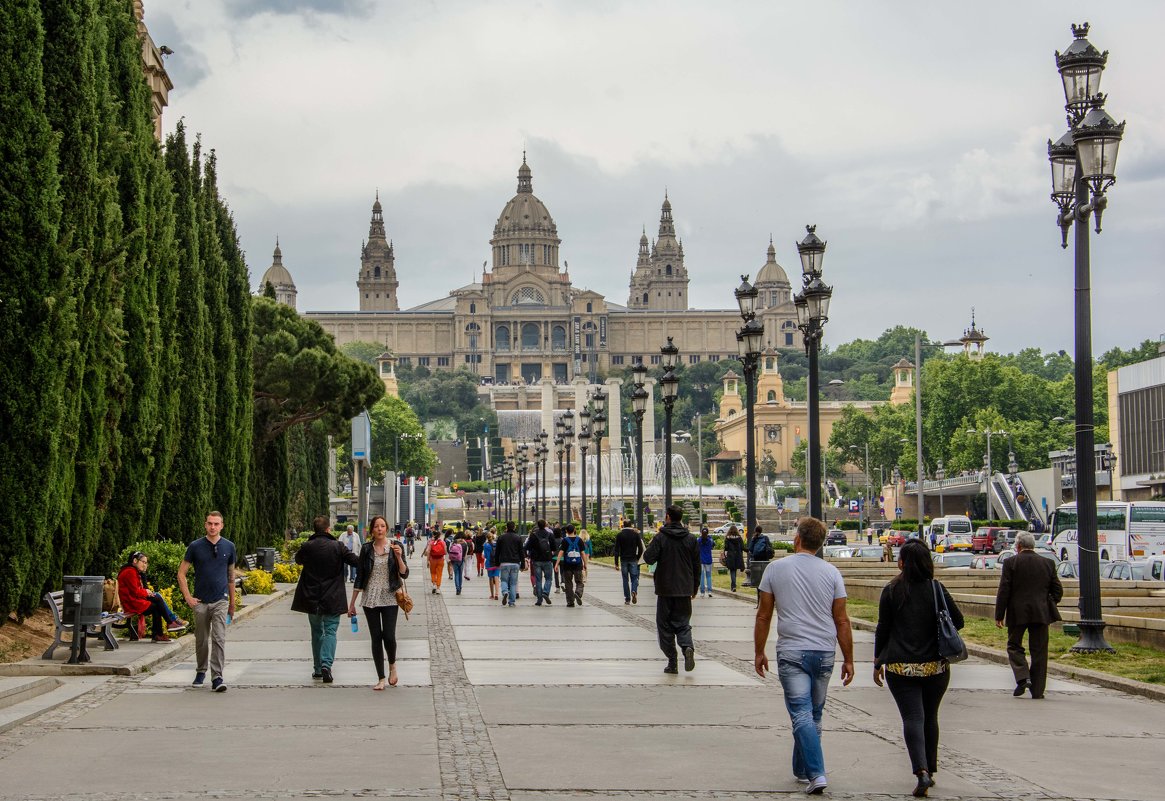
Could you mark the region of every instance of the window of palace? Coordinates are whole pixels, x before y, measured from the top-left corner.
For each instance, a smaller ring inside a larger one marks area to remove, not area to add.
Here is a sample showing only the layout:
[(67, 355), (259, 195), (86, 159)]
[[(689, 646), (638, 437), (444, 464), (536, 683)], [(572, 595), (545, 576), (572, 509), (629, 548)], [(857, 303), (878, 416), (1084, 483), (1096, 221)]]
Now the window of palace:
[(777, 399), (776, 394), (774, 390), (768, 390), (766, 401), (771, 403), (775, 403)]
[(421, 356), (423, 357), (418, 357), (418, 365), (421, 366), (426, 366), (426, 367), (430, 365), (430, 357), (426, 356)]
[(495, 330), (495, 344), (498, 350), (509, 350), (511, 346), (510, 337), (510, 329), (506, 326), (498, 326)]
[(689, 360), (690, 364), (698, 364), (701, 360), (701, 356), (697, 354), (689, 355)]
[(450, 361), (449, 357), (442, 356), (437, 358), (437, 365), (440, 367), (445, 367), (449, 366)]
[(711, 354), (708, 358), (710, 362), (718, 362), (720, 359), (720, 355), (718, 354)]
[(649, 302), (649, 293), (645, 292), (643, 295), (643, 300), (641, 301), (645, 304)]
[(511, 305), (546, 305), (545, 297), (536, 287), (530, 286), (519, 288), (511, 297)]
[(524, 323), (521, 328), (521, 344), (523, 350), (538, 350), (541, 346), (541, 334), (539, 325), (535, 323)]
[(615, 355), (611, 357), (612, 365), (620, 365), (624, 364), (624, 355)]
[(652, 355), (650, 360), (652, 365), (657, 365), (661, 363), (662, 357), (659, 353), (654, 355)]
[(476, 314), (476, 304), (472, 302), (471, 302), (469, 306), (469, 313), (472, 314)]
[(381, 276), (381, 270), (380, 265), (374, 265), (374, 270), (373, 274), (375, 278), (379, 279)]
[(785, 333), (785, 343), (786, 347), (793, 346), (794, 342), (793, 341), (793, 333)]
[(667, 276), (671, 276), (673, 273), (673, 268), (671, 264), (667, 264), (665, 270)]
[(552, 341), (552, 348), (555, 350), (566, 350), (566, 328), (563, 326), (557, 325), (552, 328), (552, 333), (551, 337)]

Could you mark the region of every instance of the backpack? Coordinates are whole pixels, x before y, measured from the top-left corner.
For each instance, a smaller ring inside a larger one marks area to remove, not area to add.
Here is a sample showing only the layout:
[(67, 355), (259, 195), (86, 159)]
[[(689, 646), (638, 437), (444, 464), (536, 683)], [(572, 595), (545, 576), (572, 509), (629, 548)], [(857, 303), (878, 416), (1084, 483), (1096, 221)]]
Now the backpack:
[(770, 561), (774, 556), (774, 550), (768, 537), (762, 534), (754, 538), (754, 540), (750, 548), (750, 554), (755, 561)]
[(430, 559), (443, 559), (446, 551), (444, 541), (441, 539), (433, 539), (430, 545), (429, 553)]
[(543, 529), (534, 533), (537, 544), (537, 561), (552, 561), (554, 557), (555, 553), (552, 534), (548, 531)]
[(458, 563), (462, 562), (463, 558), (463, 546), (461, 542), (454, 542), (449, 548), (449, 558), (451, 562)]
[(580, 538), (576, 536), (574, 537), (565, 537), (563, 540), (563, 547), (565, 554), (563, 562), (566, 566), (581, 566), (583, 562), (582, 554), (583, 546)]

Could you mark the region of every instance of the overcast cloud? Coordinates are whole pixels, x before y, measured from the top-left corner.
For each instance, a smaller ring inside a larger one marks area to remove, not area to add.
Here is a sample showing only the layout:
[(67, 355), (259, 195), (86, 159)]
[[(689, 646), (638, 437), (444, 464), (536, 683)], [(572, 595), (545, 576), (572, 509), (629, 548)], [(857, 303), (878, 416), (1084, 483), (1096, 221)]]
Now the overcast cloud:
[(1157, 39), (1165, 21), (1165, 4), (1149, 0), (1104, 4), (1077, 2), (722, 2), (363, 2), (359, 0), (150, 0), (145, 17), (157, 41), (176, 50), (166, 63), (175, 83), (164, 122), (168, 132), (181, 116), (218, 153), (221, 187), (235, 214), (255, 282), (268, 265), (277, 234), (303, 310), (356, 308), (355, 280), (374, 193), (379, 188), (389, 234), (395, 241), (402, 307), (425, 302), (479, 277), (497, 215), (514, 192), (522, 150), (527, 150), (536, 192), (555, 217), (573, 282), (624, 304), (642, 225), (653, 236), (666, 186), (685, 249), (694, 306), (728, 308), (741, 273), (757, 273), (772, 234), (779, 259), (796, 279), (795, 247), (809, 222), (829, 241), (824, 270), (835, 291), (827, 343), (874, 336), (896, 324), (920, 325), (941, 340), (960, 336), (973, 306), (994, 350), (1072, 349), (1072, 252), (1061, 250), (1050, 193), (1045, 141), (1064, 133), (1063, 100), (1052, 54), (1071, 43), (1070, 23), (1090, 20), (1092, 44), (1112, 51), (1103, 82), (1111, 115), (1129, 121), (1102, 235), (1092, 240), (1095, 352), (1165, 334), (1165, 226), (1165, 100), (1156, 86), (1165, 64)]

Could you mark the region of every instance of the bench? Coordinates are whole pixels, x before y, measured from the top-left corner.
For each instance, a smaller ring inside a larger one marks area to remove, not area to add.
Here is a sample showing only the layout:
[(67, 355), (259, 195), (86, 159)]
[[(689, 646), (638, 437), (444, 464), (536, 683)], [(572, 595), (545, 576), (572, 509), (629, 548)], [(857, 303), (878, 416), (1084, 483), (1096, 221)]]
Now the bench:
[[(52, 613), (55, 627), (54, 641), (42, 655), (42, 659), (51, 660), (56, 647), (72, 643), (73, 639), (66, 641), (62, 639), (62, 634), (69, 631), (75, 639), (77, 635), (72, 622), (64, 622), (62, 618), (64, 591), (47, 592), (43, 599)], [(127, 617), (120, 613), (104, 614), (99, 622), (85, 626), (81, 634), (83, 639), (81, 643), (81, 661), (89, 661), (84, 646), (84, 638), (99, 638), (104, 642), (106, 651), (117, 650), (119, 646), (112, 632), (112, 625), (124, 623)]]
[[(258, 562), (257, 554), (248, 554), (243, 556), (246, 571), (256, 570)], [(243, 584), (244, 577), (237, 575), (235, 579), (235, 588), (243, 595), (247, 594)]]

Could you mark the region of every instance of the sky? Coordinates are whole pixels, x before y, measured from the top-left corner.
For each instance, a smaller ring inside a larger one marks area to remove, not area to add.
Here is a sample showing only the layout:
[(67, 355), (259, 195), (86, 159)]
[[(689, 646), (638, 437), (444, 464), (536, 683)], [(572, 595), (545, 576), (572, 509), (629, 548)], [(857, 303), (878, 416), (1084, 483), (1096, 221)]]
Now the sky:
[(958, 3), (929, 0), (700, 1), (510, 0), (145, 0), (146, 22), (156, 43), (173, 49), (165, 64), (174, 84), (163, 125), (169, 133), (180, 118), (218, 157), (220, 189), (234, 214), (255, 285), (269, 264), (277, 235), (303, 311), (355, 309), (359, 256), (377, 190), (394, 246), (402, 309), (435, 299), (480, 277), (497, 215), (513, 195), (524, 150), (533, 173), (533, 190), (554, 216), (573, 283), (625, 305), (642, 227), (653, 237), (666, 190), (685, 252), (695, 308), (733, 308), (733, 288), (763, 265), (769, 240), (796, 285), (800, 272), (795, 246), (811, 223), (828, 243), (823, 277), (835, 288), (825, 344), (872, 338), (898, 324), (922, 327), (933, 339), (958, 339), (974, 314), (991, 350), (1007, 353), (1026, 347), (1073, 352), (1073, 249), (1061, 250), (1045, 145), (1067, 130), (1054, 53), (1072, 43), (1070, 24), (1089, 21), (1091, 43), (1111, 52), (1102, 83), (1108, 113), (1127, 124), (1101, 236), (1092, 236), (1093, 353), (1165, 336), (1165, 228), (1157, 217), (1165, 203), (1165, 51), (1159, 46), (1165, 8), (1158, 0)]

